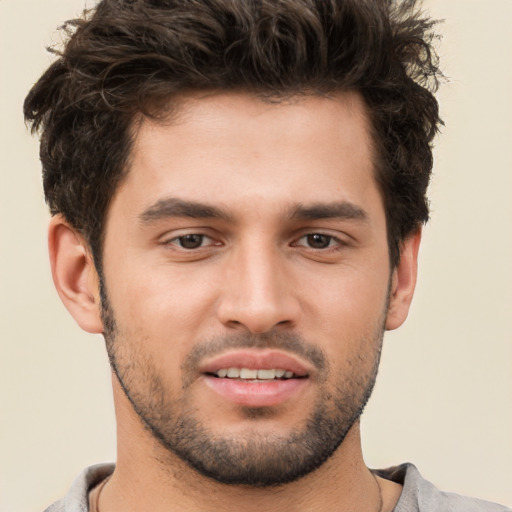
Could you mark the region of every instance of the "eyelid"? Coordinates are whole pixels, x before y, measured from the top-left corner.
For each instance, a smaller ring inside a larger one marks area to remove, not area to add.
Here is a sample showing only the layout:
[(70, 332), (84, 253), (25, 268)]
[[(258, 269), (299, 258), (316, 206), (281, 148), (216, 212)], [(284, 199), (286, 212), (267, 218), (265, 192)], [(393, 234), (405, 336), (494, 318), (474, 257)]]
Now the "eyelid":
[[(322, 251), (335, 250), (338, 248), (347, 246), (350, 243), (344, 238), (349, 238), (349, 234), (344, 237), (339, 233), (335, 234), (326, 230), (319, 229), (317, 230), (313, 229), (311, 230), (304, 231), (294, 238), (294, 242), (291, 242), (293, 246), (303, 247), (310, 250), (315, 251)], [(327, 237), (331, 239), (331, 242), (335, 242), (335, 246), (329, 246), (325, 248), (317, 248), (309, 247), (305, 244), (299, 244), (299, 241), (313, 235), (319, 235)]]
[[(179, 250), (192, 251), (201, 249), (208, 245), (208, 238), (203, 235), (183, 235), (185, 236), (176, 237), (168, 241), (166, 245), (171, 245), (176, 246)], [(190, 236), (195, 236), (200, 238), (199, 245), (196, 247), (187, 247), (183, 246), (183, 240)]]
[(194, 235), (203, 236), (211, 238), (215, 238), (215, 234), (211, 228), (205, 226), (197, 225), (199, 226), (189, 225), (190, 226), (176, 227), (172, 227), (161, 232), (157, 237), (158, 242), (165, 243), (175, 239), (183, 237), (189, 235)]
[[(204, 249), (210, 247), (221, 245), (220, 242), (216, 242), (213, 238), (207, 235), (199, 233), (190, 233), (186, 234), (173, 237), (163, 242), (163, 244), (168, 246), (171, 245), (178, 248), (180, 250), (190, 251)], [(202, 237), (201, 245), (196, 248), (186, 248), (181, 246), (179, 240), (191, 235), (194, 236)]]
[[(191, 252), (197, 250), (205, 249), (219, 245), (222, 245), (220, 238), (213, 233), (211, 229), (200, 227), (191, 227), (189, 228), (181, 228), (169, 231), (158, 237), (157, 241), (159, 245), (171, 247), (179, 250)], [(193, 235), (200, 236), (207, 240), (207, 244), (203, 242), (201, 246), (195, 249), (186, 249), (179, 246), (179, 239)]]

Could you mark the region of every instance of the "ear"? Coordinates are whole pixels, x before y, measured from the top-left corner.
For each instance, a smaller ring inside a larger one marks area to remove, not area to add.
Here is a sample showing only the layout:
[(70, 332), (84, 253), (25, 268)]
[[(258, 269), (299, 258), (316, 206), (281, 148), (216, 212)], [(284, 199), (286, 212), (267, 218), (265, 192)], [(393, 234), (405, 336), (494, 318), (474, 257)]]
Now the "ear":
[(401, 326), (407, 318), (416, 283), (417, 271), (418, 254), (421, 237), (421, 228), (416, 233), (407, 238), (402, 244), (400, 254), (400, 262), (394, 270), (391, 279), (391, 286), (388, 311), (386, 321), (386, 330), (393, 330)]
[(57, 291), (64, 305), (82, 329), (91, 333), (103, 333), (103, 328), (101, 317), (101, 307), (98, 276), (87, 244), (82, 235), (69, 225), (61, 215), (56, 215), (51, 219), (49, 228), (48, 241), (50, 260), (53, 280)]

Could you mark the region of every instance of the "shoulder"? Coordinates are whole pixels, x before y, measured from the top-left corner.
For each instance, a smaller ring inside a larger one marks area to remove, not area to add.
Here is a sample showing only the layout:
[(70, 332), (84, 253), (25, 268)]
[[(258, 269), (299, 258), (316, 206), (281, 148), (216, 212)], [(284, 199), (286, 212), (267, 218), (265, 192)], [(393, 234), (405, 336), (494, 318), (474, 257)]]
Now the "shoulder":
[(114, 468), (114, 464), (98, 464), (85, 469), (77, 476), (65, 497), (49, 506), (44, 512), (88, 512), (88, 497), (89, 491), (113, 472)]
[(413, 464), (403, 464), (389, 469), (374, 471), (377, 475), (401, 484), (403, 488), (400, 498), (393, 512), (508, 512), (512, 512), (510, 508), (490, 502), (453, 493), (441, 491), (430, 482), (424, 479)]

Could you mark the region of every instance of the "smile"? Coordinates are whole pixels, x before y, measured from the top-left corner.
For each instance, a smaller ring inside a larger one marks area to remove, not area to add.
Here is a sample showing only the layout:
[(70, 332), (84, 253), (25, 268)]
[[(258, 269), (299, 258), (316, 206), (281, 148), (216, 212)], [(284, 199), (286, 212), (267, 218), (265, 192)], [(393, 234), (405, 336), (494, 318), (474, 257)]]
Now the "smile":
[(265, 381), (279, 379), (288, 379), (297, 377), (292, 371), (281, 369), (259, 369), (231, 367), (229, 368), (223, 368), (216, 371), (214, 375), (219, 378), (237, 379), (255, 381)]
[(293, 400), (297, 400), (311, 384), (311, 377), (315, 372), (314, 366), (306, 360), (297, 355), (278, 350), (268, 349), (237, 349), (214, 357), (204, 362), (199, 368), (203, 383), (208, 387), (219, 404), (227, 404), (250, 407), (264, 407), (281, 405)]

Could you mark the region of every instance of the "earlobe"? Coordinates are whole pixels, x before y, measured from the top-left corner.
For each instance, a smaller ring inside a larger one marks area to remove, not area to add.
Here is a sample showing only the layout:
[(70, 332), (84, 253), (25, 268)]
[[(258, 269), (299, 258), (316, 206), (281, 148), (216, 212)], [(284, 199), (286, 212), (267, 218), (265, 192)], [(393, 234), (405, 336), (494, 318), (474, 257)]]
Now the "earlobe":
[(391, 280), (389, 303), (386, 321), (386, 330), (393, 330), (401, 326), (407, 318), (416, 283), (417, 273), (418, 254), (421, 237), (421, 228), (418, 231), (409, 237), (402, 243), (400, 261), (396, 268), (394, 269)]
[(48, 239), (49, 250), (53, 281), (61, 299), (67, 309), (81, 328), (88, 332), (95, 333), (103, 332), (101, 317), (98, 276), (90, 253), (83, 236), (68, 224), (62, 216), (56, 215), (51, 219), (49, 228)]

